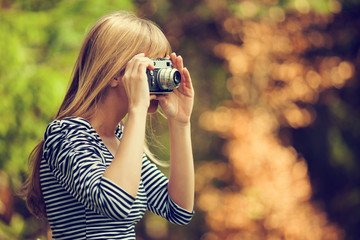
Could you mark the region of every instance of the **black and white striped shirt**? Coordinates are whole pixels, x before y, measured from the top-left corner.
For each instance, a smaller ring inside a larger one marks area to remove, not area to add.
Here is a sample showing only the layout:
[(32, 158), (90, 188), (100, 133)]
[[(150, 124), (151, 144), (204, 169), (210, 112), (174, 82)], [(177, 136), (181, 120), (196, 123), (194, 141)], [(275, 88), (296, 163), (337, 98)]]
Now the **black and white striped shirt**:
[[(154, 164), (149, 161), (144, 153), (143, 157), (141, 178), (138, 192), (135, 198), (130, 195), (115, 183), (102, 175), (111, 162), (113, 157), (89, 122), (82, 118), (76, 117), (70, 117), (60, 120), (56, 120), (49, 124), (44, 135), (44, 150), (40, 168), (40, 179), (42, 191), (46, 206), (47, 215), (54, 239), (135, 239), (135, 233), (134, 226), (142, 217), (147, 209), (165, 218), (169, 221), (176, 224), (188, 224), (194, 214), (182, 208), (170, 199), (167, 188), (168, 180)], [(116, 138), (121, 139), (123, 127), (119, 125), (115, 132)]]

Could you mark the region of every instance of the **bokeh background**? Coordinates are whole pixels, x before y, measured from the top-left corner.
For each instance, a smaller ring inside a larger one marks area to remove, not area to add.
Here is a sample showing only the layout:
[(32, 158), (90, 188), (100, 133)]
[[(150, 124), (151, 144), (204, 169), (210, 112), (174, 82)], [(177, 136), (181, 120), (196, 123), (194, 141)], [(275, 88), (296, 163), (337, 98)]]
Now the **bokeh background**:
[[(172, 225), (152, 214), (148, 214), (136, 227), (138, 239), (203, 240), (263, 240), (332, 240), (343, 239), (354, 240), (360, 238), (360, 147), (360, 99), (359, 95), (360, 39), (360, 0), (350, 0), (149, 0), (0, 0), (0, 239), (46, 239), (47, 224), (32, 217), (26, 209), (24, 201), (15, 195), (27, 175), (27, 156), (42, 136), (46, 126), (52, 119), (64, 96), (75, 60), (86, 32), (98, 18), (107, 13), (118, 10), (129, 10), (154, 21), (161, 27), (171, 43), (174, 51), (183, 56), (186, 65), (191, 73), (196, 93), (196, 101), (192, 120), (194, 153), (196, 164), (196, 214), (189, 226), (181, 227)], [(167, 159), (168, 138), (165, 119), (154, 115), (152, 122), (156, 137), (163, 147), (154, 144), (153, 150), (161, 159)]]

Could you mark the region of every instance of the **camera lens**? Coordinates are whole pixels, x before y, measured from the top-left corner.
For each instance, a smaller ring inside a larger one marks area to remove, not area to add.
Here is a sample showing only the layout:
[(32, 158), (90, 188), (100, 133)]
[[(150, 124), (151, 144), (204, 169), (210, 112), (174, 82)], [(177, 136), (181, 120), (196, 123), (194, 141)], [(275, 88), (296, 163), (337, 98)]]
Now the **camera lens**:
[(173, 80), (175, 85), (178, 86), (181, 82), (181, 75), (179, 71), (177, 69), (173, 74)]
[(160, 69), (157, 75), (157, 78), (158, 84), (162, 90), (171, 90), (178, 87), (180, 84), (181, 80), (181, 76), (180, 72), (176, 69), (171, 68), (168, 68), (164, 69)]

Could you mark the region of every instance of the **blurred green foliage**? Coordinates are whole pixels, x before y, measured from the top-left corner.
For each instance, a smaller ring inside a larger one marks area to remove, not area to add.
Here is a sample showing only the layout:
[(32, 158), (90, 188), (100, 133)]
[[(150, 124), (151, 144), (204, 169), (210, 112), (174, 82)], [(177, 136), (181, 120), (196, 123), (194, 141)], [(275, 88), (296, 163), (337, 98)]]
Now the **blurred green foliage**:
[[(46, 126), (55, 114), (64, 96), (71, 72), (86, 31), (98, 18), (107, 13), (118, 9), (133, 10), (135, 5), (130, 1), (101, 1), (97, 0), (75, 1), (63, 1), (16, 0), (12, 1), (0, 1), (0, 94), (1, 98), (0, 111), (0, 168), (10, 176), (12, 189), (18, 189), (27, 175), (27, 158), (32, 149), (42, 137)], [(38, 223), (27, 213), (23, 202), (17, 202), (15, 213), (9, 226), (0, 221), (0, 239), (22, 239), (32, 236), (42, 229)]]
[[(20, 180), (19, 176), (27, 171), (24, 160), (33, 147), (43, 134), (44, 128), (54, 115), (62, 100), (72, 71), (72, 66), (75, 61), (86, 30), (90, 26), (101, 16), (112, 10), (119, 9), (133, 10), (133, 4), (129, 1), (5, 1), (1, 10), (0, 23), (1, 36), (0, 41), (1, 56), (0, 61), (0, 92), (1, 96), (0, 117), (1, 121), (0, 128), (1, 149), (0, 154), (0, 167), (13, 176), (14, 181)], [(21, 183), (15, 182), (16, 186)]]

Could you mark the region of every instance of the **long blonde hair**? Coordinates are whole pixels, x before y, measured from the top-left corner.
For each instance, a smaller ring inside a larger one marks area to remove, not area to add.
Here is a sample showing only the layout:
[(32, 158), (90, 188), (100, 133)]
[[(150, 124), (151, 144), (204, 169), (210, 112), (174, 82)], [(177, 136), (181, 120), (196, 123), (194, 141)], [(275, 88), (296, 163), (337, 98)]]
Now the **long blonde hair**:
[[(146, 57), (155, 58), (162, 56), (169, 55), (171, 52), (170, 44), (160, 29), (151, 21), (139, 18), (133, 14), (121, 11), (109, 14), (99, 19), (90, 30), (83, 43), (72, 73), (72, 79), (64, 99), (54, 119), (61, 119), (71, 116), (80, 116), (84, 118), (90, 118), (96, 110), (97, 105), (104, 95), (109, 82), (112, 79), (123, 74), (127, 63), (133, 56), (139, 53), (145, 53)], [(31, 213), (40, 218), (46, 216), (45, 205), (41, 190), (40, 181), (40, 164), (42, 159), (44, 139), (33, 150), (29, 156), (29, 164), (31, 172), (22, 189), (23, 194), (26, 198), (26, 204)], [(145, 144), (145, 152), (152, 157), (152, 155)]]

